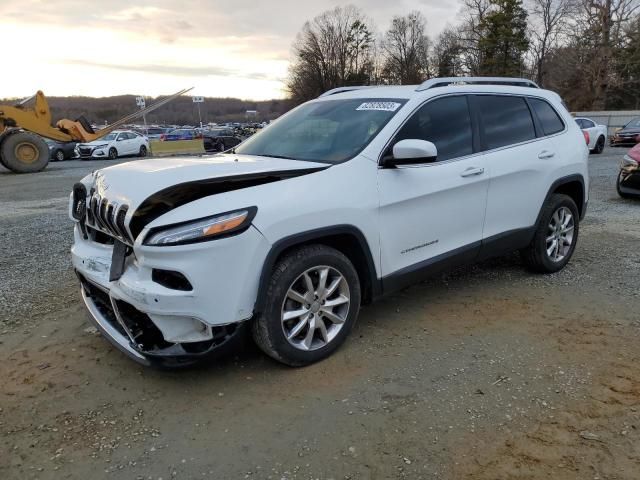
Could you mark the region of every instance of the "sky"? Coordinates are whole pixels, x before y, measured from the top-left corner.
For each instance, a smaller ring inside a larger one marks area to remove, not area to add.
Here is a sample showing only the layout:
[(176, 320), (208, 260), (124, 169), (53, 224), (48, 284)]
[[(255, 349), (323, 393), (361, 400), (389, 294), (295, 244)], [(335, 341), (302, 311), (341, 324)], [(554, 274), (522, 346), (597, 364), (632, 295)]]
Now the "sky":
[(2, 55), (4, 68), (0, 88), (0, 98), (22, 98), (41, 90), (50, 96), (107, 96), (125, 94), (153, 96), (169, 94), (188, 87), (195, 87), (191, 94), (212, 97), (234, 97), (257, 100), (281, 98), (286, 95), (283, 82), (286, 77), (292, 43), (306, 20), (336, 6), (351, 4), (361, 8), (381, 32), (387, 28), (393, 15), (402, 15), (414, 10), (420, 10), (427, 19), (428, 34), (435, 36), (449, 23), (453, 23), (459, 10), (458, 0), (354, 0), (350, 2), (287, 0), (0, 0), (0, 32), (3, 38)]

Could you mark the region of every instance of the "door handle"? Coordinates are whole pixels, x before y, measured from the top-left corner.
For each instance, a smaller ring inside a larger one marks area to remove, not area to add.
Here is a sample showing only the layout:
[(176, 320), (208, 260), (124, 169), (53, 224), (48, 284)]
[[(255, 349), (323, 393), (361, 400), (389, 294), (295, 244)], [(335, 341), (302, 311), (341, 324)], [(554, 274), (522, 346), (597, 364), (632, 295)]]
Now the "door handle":
[(556, 153), (545, 150), (543, 150), (538, 156), (539, 159), (549, 159), (554, 157)]
[(468, 177), (480, 175), (484, 173), (484, 168), (478, 167), (469, 167), (469, 168), (465, 170), (461, 173), (461, 177)]

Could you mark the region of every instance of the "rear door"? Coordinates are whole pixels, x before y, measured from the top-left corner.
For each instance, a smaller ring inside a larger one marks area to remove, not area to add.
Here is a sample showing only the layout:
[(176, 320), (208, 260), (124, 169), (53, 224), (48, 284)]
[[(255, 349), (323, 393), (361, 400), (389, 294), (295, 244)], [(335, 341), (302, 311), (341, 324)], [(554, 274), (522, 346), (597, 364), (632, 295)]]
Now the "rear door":
[(414, 280), (428, 269), (433, 269), (449, 260), (456, 263), (473, 259), (479, 250), (486, 206), (489, 174), (483, 155), (475, 153), (474, 142), (475, 134), (466, 95), (457, 95), (433, 99), (421, 106), (400, 129), (390, 144), (406, 139), (419, 139), (433, 142), (438, 150), (438, 158), (432, 163), (393, 168), (379, 169), (381, 263), (383, 275), (391, 288)]
[[(519, 234), (526, 238), (526, 230), (535, 225), (540, 208), (549, 188), (550, 163), (554, 162), (557, 151), (552, 134), (544, 135), (532, 111), (534, 107), (525, 97), (514, 95), (495, 95), (473, 95), (472, 103), (479, 117), (482, 149), (491, 173), (483, 237), (486, 243), (507, 238), (517, 239)], [(566, 128), (559, 118), (560, 132)], [(548, 132), (554, 131), (551, 125)]]

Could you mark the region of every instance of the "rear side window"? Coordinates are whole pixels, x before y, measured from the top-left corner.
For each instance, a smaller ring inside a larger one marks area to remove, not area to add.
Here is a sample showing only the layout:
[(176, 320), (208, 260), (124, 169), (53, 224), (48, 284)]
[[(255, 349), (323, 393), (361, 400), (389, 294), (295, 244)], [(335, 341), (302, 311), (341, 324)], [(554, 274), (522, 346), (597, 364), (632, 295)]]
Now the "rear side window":
[[(529, 101), (541, 125), (544, 135), (552, 135), (561, 131), (564, 130), (564, 124), (556, 112), (546, 101), (539, 99), (529, 98)], [(583, 120), (583, 124), (588, 123)], [(585, 129), (590, 127), (581, 127)]]
[(473, 154), (473, 138), (470, 114), (466, 96), (456, 96), (437, 99), (424, 105), (415, 113), (411, 117), (398, 133), (394, 142), (406, 139), (417, 139), (429, 141), (435, 144), (438, 151), (437, 162)]
[(484, 149), (489, 150), (515, 144), (536, 138), (534, 125), (532, 117), (524, 98), (513, 96), (504, 96), (480, 95), (475, 98), (481, 119), (481, 128), (484, 132)]

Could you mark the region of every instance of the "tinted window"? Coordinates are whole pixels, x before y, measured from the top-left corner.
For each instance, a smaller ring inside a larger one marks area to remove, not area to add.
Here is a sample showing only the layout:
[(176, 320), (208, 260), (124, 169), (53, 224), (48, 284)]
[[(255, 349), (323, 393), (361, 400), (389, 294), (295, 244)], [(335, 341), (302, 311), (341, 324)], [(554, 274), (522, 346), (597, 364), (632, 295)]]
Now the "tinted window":
[(410, 118), (397, 135), (395, 141), (407, 139), (419, 139), (429, 141), (436, 145), (438, 152), (437, 160), (441, 161), (464, 156), (473, 153), (473, 139), (471, 122), (467, 98), (463, 96), (440, 98), (424, 105)]
[(586, 128), (584, 120), (580, 119), (577, 119), (575, 120), (578, 126), (582, 129)]
[(586, 129), (587, 128), (591, 128), (595, 127), (595, 123), (589, 120), (583, 120)]
[(524, 98), (512, 96), (476, 96), (481, 119), (481, 126), (484, 130), (484, 147), (489, 150), (530, 140), (535, 139), (535, 130), (532, 117)]
[[(535, 112), (542, 127), (544, 135), (551, 135), (564, 130), (564, 124), (556, 112), (546, 101), (538, 99), (530, 98), (529, 100), (530, 104)], [(588, 125), (588, 121), (583, 121)], [(585, 128), (590, 128), (589, 125)]]

